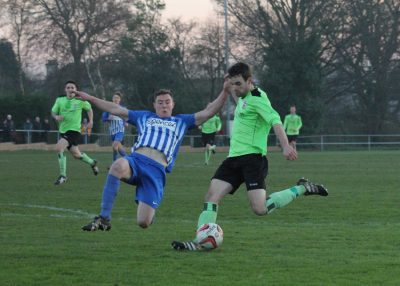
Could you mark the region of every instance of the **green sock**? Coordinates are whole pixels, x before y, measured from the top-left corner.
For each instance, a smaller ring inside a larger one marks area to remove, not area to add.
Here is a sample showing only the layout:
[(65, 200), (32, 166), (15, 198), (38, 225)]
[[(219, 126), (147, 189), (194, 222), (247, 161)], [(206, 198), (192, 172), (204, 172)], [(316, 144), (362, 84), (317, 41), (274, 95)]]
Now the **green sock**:
[(81, 153), (82, 157), (79, 159), (86, 163), (90, 165), (93, 165), (94, 164), (94, 160), (89, 157), (89, 156), (84, 153)]
[(217, 204), (211, 202), (207, 202), (205, 203), (204, 204), (204, 208), (198, 219), (198, 221), (197, 228), (206, 223), (215, 223), (217, 218), (217, 214), (218, 208)]
[(59, 152), (61, 153), (58, 153), (58, 160), (60, 171), (60, 175), (61, 175), (66, 177), (66, 158), (63, 152)]
[(273, 193), (267, 198), (266, 203), (267, 213), (270, 213), (276, 209), (282, 208), (290, 203), (297, 197), (304, 194), (305, 190), (305, 186), (294, 186), (292, 188)]
[(205, 152), (205, 163), (208, 164), (209, 162), (210, 157), (210, 153), (208, 149), (206, 149)]

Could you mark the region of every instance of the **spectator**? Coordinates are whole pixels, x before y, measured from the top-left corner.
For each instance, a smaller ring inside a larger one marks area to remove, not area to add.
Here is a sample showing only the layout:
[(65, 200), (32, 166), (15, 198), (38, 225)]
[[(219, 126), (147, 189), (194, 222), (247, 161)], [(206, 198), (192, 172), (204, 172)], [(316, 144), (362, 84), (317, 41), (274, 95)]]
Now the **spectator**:
[(12, 115), (10, 114), (8, 114), (3, 122), (3, 142), (7, 142), (12, 141), (12, 134), (15, 130), (15, 127), (14, 122), (12, 119)]
[(43, 130), (42, 137), (42, 141), (45, 141), (43, 142), (48, 143), (48, 133), (51, 129), (50, 122), (49, 124), (49, 119), (46, 117), (44, 120), (42, 128)]
[(34, 121), (33, 124), (33, 130), (34, 130), (32, 138), (33, 139), (32, 142), (37, 143), (35, 142), (40, 142), (42, 130), (42, 124), (39, 116), (36, 116)]
[(30, 119), (31, 118), (26, 118), (26, 120), (23, 126), (23, 128), (25, 131), (25, 143), (28, 144), (32, 143), (32, 133), (33, 125)]
[(92, 130), (92, 127), (88, 126), (88, 122), (87, 118), (84, 118), (81, 124), (81, 134), (84, 135), (84, 144), (88, 144), (90, 142), (90, 138)]

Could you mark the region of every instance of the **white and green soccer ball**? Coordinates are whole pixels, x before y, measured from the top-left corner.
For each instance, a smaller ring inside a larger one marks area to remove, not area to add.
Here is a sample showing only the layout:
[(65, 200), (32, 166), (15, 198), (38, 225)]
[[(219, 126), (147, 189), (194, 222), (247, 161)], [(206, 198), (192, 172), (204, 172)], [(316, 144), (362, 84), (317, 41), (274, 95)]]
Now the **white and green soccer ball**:
[(196, 236), (197, 243), (204, 249), (207, 250), (212, 250), (219, 247), (222, 244), (223, 240), (223, 231), (221, 227), (217, 224), (215, 223), (207, 223), (202, 225), (197, 229)]

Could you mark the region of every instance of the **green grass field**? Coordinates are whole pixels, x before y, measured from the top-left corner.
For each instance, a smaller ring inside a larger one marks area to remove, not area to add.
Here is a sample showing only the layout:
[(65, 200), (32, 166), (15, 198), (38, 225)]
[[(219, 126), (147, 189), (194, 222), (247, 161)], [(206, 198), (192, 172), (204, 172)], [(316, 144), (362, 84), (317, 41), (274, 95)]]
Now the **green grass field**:
[(276, 211), (269, 216), (258, 217), (251, 212), (244, 188), (224, 199), (220, 207), (218, 222), (224, 230), (224, 242), (219, 249), (209, 252), (177, 252), (171, 249), (170, 242), (175, 239), (187, 240), (193, 237), (197, 220), (211, 176), (226, 154), (217, 153), (210, 166), (203, 166), (203, 153), (181, 153), (178, 157), (175, 169), (168, 177), (164, 200), (157, 212), (156, 223), (144, 231), (136, 226), (136, 208), (133, 187), (123, 184), (113, 209), (113, 229), (109, 232), (86, 233), (80, 230), (99, 210), (102, 188), (106, 175), (105, 168), (110, 163), (111, 153), (90, 153), (99, 160), (102, 171), (98, 177), (93, 176), (88, 166), (68, 156), (68, 183), (58, 187), (52, 185), (59, 173), (55, 152), (20, 151), (16, 152), (0, 152), (0, 221), (0, 242), (1, 248), (0, 285), (238, 285), (400, 285), (400, 206), (400, 155), (400, 151), (348, 152), (300, 152), (299, 161), (287, 162), (280, 153), (270, 153), (270, 172), (267, 180), (269, 192), (277, 191), (293, 185), (299, 177), (304, 176), (326, 185), (331, 193), (328, 197), (301, 197), (285, 208)]

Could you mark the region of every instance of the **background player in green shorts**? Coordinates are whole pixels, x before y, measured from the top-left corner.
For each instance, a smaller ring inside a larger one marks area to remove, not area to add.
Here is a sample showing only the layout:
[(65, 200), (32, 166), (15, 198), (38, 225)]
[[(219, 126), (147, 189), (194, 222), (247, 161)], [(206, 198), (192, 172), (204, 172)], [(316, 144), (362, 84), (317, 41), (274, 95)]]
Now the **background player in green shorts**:
[(220, 131), (222, 126), (220, 117), (218, 115), (214, 115), (214, 116), (205, 122), (200, 126), (198, 127), (201, 129), (203, 146), (205, 147), (205, 164), (208, 165), (212, 153), (215, 153), (216, 146), (215, 143), (215, 137), (216, 133)]
[(296, 108), (293, 104), (291, 107), (290, 105), (290, 114), (286, 115), (284, 120), (284, 124), (283, 125), (287, 135), (289, 143), (296, 151), (296, 140), (299, 134), (300, 129), (302, 126), (302, 121), (300, 116), (296, 114)]
[(67, 182), (66, 169), (66, 158), (64, 154), (65, 148), (70, 151), (74, 158), (79, 159), (91, 166), (94, 175), (97, 175), (99, 171), (96, 160), (92, 159), (87, 155), (79, 150), (78, 145), (81, 135), (82, 110), (86, 111), (89, 119), (88, 126), (91, 129), (93, 125), (93, 112), (90, 103), (79, 100), (74, 98), (77, 87), (76, 83), (72, 81), (67, 81), (65, 85), (65, 95), (58, 97), (51, 110), (52, 116), (58, 123), (59, 125), (60, 138), (56, 146), (56, 149), (58, 153), (58, 159), (60, 170), (60, 175), (54, 184), (59, 185)]
[[(327, 196), (329, 192), (321, 185), (315, 184), (303, 178), (298, 181), (296, 186), (273, 193), (267, 198), (265, 180), (268, 172), (267, 147), (266, 137), (267, 139), (271, 126), (281, 143), (283, 155), (289, 160), (297, 160), (297, 152), (289, 144), (278, 113), (272, 107), (266, 93), (252, 84), (252, 73), (249, 66), (244, 63), (238, 63), (229, 68), (228, 73), (232, 88), (233, 95), (237, 105), (235, 111), (233, 127), (228, 158), (223, 161), (214, 175), (205, 198), (204, 208), (198, 219), (197, 228), (206, 223), (215, 223), (217, 218), (218, 204), (226, 195), (234, 193), (242, 183), (246, 184), (248, 198), (253, 212), (257, 215), (265, 215), (285, 206), (301, 195), (316, 195)], [(200, 250), (199, 244), (194, 240), (186, 242), (172, 241), (172, 247), (177, 250)]]

